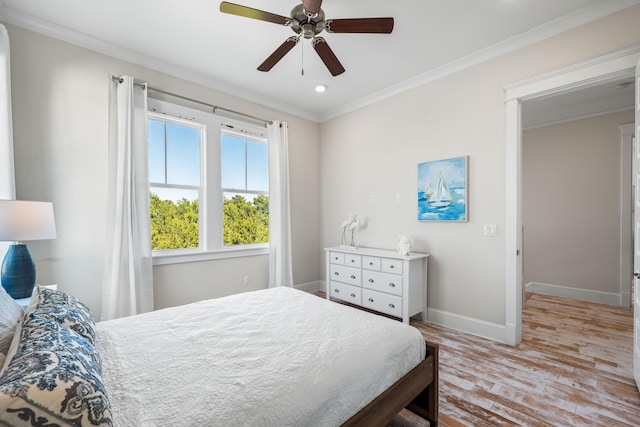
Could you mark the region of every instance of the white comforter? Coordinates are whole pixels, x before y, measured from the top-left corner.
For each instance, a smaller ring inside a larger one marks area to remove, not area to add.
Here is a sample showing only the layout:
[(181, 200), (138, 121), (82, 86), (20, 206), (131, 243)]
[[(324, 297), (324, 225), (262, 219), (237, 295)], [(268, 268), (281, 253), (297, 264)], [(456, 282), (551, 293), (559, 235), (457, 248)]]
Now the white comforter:
[(405, 324), (348, 307), (290, 288), (277, 288), (240, 294), (97, 324), (97, 345), (103, 362), (103, 376), (111, 401), (115, 426), (339, 426), (425, 358), (424, 340), (418, 330)]

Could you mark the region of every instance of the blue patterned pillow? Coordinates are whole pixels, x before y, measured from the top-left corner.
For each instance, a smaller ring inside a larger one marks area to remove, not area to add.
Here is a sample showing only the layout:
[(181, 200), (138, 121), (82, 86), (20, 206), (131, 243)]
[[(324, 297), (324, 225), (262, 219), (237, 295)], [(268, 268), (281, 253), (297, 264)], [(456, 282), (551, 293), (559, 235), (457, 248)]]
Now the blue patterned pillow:
[(89, 308), (76, 298), (63, 292), (42, 287), (37, 285), (27, 311), (30, 316), (37, 316), (56, 321), (70, 328), (87, 339), (93, 344), (95, 344), (95, 325)]
[(110, 405), (101, 377), (102, 370), (99, 356), (90, 342), (84, 337), (57, 321), (36, 316), (25, 317), (22, 327), (21, 339), (15, 355), (0, 377), (0, 420), (12, 426), (41, 426), (45, 427), (64, 426), (113, 426)]

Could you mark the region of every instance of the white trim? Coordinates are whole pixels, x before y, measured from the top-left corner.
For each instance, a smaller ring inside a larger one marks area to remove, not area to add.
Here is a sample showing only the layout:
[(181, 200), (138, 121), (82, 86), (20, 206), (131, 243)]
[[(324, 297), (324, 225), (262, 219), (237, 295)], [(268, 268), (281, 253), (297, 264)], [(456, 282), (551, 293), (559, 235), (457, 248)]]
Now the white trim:
[(566, 16), (544, 24), (528, 31), (438, 67), (368, 96), (347, 104), (323, 114), (320, 121), (324, 122), (407, 91), (487, 61), (534, 44), (551, 37), (632, 6), (638, 4), (640, 0), (624, 0), (620, 1), (608, 0), (577, 11)]
[(428, 308), (428, 321), (442, 326), (466, 333), (468, 333), (500, 342), (504, 342), (505, 330), (505, 326), (453, 313), (430, 308)]
[(524, 100), (575, 89), (606, 81), (626, 75), (635, 70), (636, 64), (640, 58), (640, 44), (630, 48), (618, 51), (522, 82), (505, 87), (506, 117), (506, 181), (507, 185), (506, 198), (506, 221), (505, 242), (506, 252), (505, 317), (507, 344), (516, 345), (521, 341), (522, 321), (522, 305), (521, 260), (513, 254), (521, 249), (521, 228), (522, 220), (521, 203), (522, 193), (520, 184), (522, 177), (522, 172), (520, 155), (521, 149), (521, 128), (520, 103)]
[(265, 246), (256, 248), (242, 248), (226, 249), (217, 251), (197, 252), (165, 251), (154, 251), (152, 260), (154, 266), (159, 265), (164, 265), (182, 263), (195, 262), (242, 257), (269, 255), (269, 249), (265, 243)]
[(505, 193), (506, 197), (505, 236), (506, 259), (505, 284), (505, 324), (507, 328), (505, 332), (505, 343), (514, 346), (520, 344), (522, 333), (522, 287), (518, 284), (522, 283), (522, 199), (522, 176), (521, 172), (522, 164), (521, 121), (521, 107), (519, 101), (511, 100), (506, 102), (506, 136), (507, 140), (506, 149), (506, 163), (505, 167), (507, 176)]
[(631, 285), (633, 270), (633, 238), (632, 215), (632, 182), (633, 178), (632, 173), (633, 139), (635, 131), (635, 123), (619, 126), (620, 132), (621, 155), (620, 159), (621, 163), (620, 178), (621, 182), (620, 203), (620, 278), (620, 300), (619, 304), (623, 307), (631, 308)]
[(556, 35), (638, 4), (640, 0), (609, 0), (593, 4), (563, 17), (544, 24), (518, 35), (433, 69), (373, 94), (322, 114), (317, 114), (295, 108), (241, 87), (138, 52), (108, 43), (101, 40), (48, 22), (6, 6), (4, 2), (0, 2), (0, 15), (5, 22), (115, 58), (154, 70), (161, 70), (165, 73), (231, 95), (308, 120), (321, 123), (423, 85), (446, 76), (541, 41)]
[[(484, 321), (454, 313), (444, 311), (432, 308), (427, 308), (427, 319), (420, 319), (423, 321), (433, 323), (462, 332), (468, 333), (500, 342), (505, 342), (506, 328), (502, 325)], [(307, 284), (295, 285), (296, 288), (311, 292), (318, 290), (326, 290), (326, 281), (319, 281), (317, 282), (310, 282)], [(311, 288), (313, 286), (320, 286), (320, 289)]]
[(640, 44), (628, 48), (613, 52), (541, 75), (505, 86), (506, 100), (525, 100), (562, 92), (599, 83), (610, 80), (616, 80), (621, 77), (631, 76), (630, 71), (634, 70), (636, 64), (632, 62), (640, 52)]
[(540, 294), (550, 295), (591, 302), (607, 304), (616, 306), (620, 306), (621, 295), (616, 293), (577, 288), (559, 285), (535, 282), (531, 282), (526, 284), (526, 291), (529, 292)]
[(87, 35), (40, 19), (28, 14), (0, 4), (0, 16), (7, 23), (59, 40), (84, 48), (133, 64), (153, 70), (157, 70), (169, 75), (227, 94), (279, 111), (318, 123), (319, 117), (309, 112), (295, 108), (286, 103), (277, 101), (253, 91), (190, 69), (149, 56), (144, 53), (121, 47)]
[(633, 110), (635, 108), (632, 106), (628, 107), (620, 108), (616, 109), (606, 110), (600, 112), (580, 115), (562, 119), (558, 120), (552, 120), (544, 122), (541, 122), (535, 125), (522, 127), (523, 130), (530, 130), (550, 126), (562, 124), (580, 120), (602, 116), (612, 114)]
[(307, 292), (312, 293), (318, 291), (324, 291), (325, 289), (325, 282), (320, 280), (316, 281), (314, 281), (300, 284), (294, 285), (294, 288)]

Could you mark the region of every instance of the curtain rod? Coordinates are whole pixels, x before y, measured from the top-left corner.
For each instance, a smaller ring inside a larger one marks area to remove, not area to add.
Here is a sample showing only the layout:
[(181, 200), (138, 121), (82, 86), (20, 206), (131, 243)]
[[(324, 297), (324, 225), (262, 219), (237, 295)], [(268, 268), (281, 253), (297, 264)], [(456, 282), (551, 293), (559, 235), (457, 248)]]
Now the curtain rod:
[[(212, 108), (214, 115), (216, 112), (216, 110), (221, 110), (230, 113), (242, 116), (256, 121), (261, 122), (266, 126), (266, 124), (272, 124), (272, 121), (263, 119), (255, 116), (222, 107), (211, 104), (191, 98), (184, 96), (159, 89), (151, 87), (146, 84), (134, 83), (134, 85), (159, 93), (191, 102), (192, 102)], [(122, 78), (116, 76), (112, 76), (112, 79), (120, 83), (124, 82)]]

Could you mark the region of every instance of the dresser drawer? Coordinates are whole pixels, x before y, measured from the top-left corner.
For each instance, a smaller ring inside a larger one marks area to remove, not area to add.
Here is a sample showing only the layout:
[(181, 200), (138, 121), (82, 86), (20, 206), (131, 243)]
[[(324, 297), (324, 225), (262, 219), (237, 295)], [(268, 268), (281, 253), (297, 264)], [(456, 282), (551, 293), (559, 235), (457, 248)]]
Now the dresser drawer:
[(364, 270), (362, 274), (363, 279), (362, 283), (362, 287), (391, 294), (402, 296), (402, 277), (394, 274), (374, 271)]
[(366, 289), (362, 289), (362, 306), (397, 317), (402, 317), (402, 298), (397, 296), (382, 293)]
[(344, 253), (336, 252), (330, 252), (330, 262), (333, 264), (344, 264), (345, 259), (345, 255)]
[(332, 264), (330, 267), (330, 277), (328, 280), (341, 282), (357, 286), (361, 286), (361, 269), (339, 265)]
[(331, 285), (330, 289), (331, 297), (355, 304), (360, 305), (362, 304), (362, 297), (361, 299), (362, 288), (333, 281), (329, 284)]
[(382, 258), (381, 263), (381, 271), (385, 272), (398, 274), (402, 274), (402, 260), (392, 259), (386, 258)]
[(344, 263), (345, 265), (357, 268), (361, 268), (362, 264), (362, 257), (359, 255), (349, 254), (345, 254), (345, 259)]
[(364, 269), (371, 270), (379, 271), (381, 267), (381, 260), (379, 257), (363, 256), (362, 259), (362, 266)]

